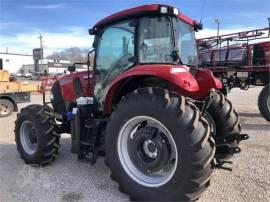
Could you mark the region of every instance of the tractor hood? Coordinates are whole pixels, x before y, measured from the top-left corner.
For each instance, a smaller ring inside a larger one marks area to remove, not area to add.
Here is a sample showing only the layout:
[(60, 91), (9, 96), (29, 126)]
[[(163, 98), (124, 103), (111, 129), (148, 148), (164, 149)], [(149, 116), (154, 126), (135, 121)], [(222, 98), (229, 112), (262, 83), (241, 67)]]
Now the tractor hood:
[(60, 87), (65, 101), (72, 102), (76, 101), (75, 100), (74, 89), (73, 85), (73, 81), (75, 78), (79, 78), (80, 79), (84, 95), (87, 96), (93, 96), (92, 86), (93, 84), (93, 72), (94, 71), (90, 70), (90, 82), (88, 86), (88, 75), (87, 71), (84, 71), (72, 73), (68, 75), (61, 77), (59, 80)]

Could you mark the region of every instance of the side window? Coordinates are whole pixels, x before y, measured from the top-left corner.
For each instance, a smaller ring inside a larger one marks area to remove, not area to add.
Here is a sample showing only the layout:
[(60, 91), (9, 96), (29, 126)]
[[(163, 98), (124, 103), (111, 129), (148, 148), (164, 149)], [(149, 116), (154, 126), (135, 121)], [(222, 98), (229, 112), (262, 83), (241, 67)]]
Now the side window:
[(115, 71), (119, 72), (124, 70), (133, 64), (127, 60), (134, 55), (134, 31), (135, 33), (134, 27), (130, 27), (128, 22), (125, 23), (117, 24), (110, 27), (105, 30), (102, 35), (101, 38), (98, 49), (97, 56), (96, 69), (103, 71)]
[(128, 20), (128, 22), (124, 22), (113, 25), (105, 29), (101, 36), (98, 46), (97, 50), (95, 78), (96, 78), (95, 93), (96, 100), (97, 100), (101, 106), (102, 102), (107, 93), (109, 86), (114, 78), (122, 72), (133, 65), (133, 62), (129, 62), (129, 58), (134, 57), (134, 41), (135, 27), (131, 26)]
[(171, 27), (169, 18), (165, 17), (155, 17), (151, 18), (147, 17), (143, 17), (145, 18), (141, 18), (139, 32), (140, 32), (139, 37), (139, 52), (140, 62), (145, 63), (156, 63), (171, 62), (172, 64), (172, 57), (170, 57), (173, 48), (172, 46)]

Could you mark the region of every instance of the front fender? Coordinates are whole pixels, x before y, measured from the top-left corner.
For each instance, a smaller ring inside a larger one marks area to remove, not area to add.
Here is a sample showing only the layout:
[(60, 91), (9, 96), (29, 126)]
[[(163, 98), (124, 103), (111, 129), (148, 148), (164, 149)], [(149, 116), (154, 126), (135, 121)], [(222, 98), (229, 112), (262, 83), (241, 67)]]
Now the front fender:
[(199, 91), (195, 94), (193, 96), (194, 99), (201, 99), (209, 95), (210, 89), (213, 88), (218, 90), (222, 88), (222, 84), (220, 80), (214, 76), (212, 72), (210, 70), (204, 69), (198, 69), (195, 75), (195, 78), (199, 86)]
[(117, 76), (113, 81), (110, 86), (104, 101), (104, 114), (110, 114), (112, 109), (112, 100), (116, 90), (120, 85), (123, 81), (130, 77), (139, 76), (152, 76), (161, 78), (167, 81), (174, 86), (174, 90), (180, 94), (184, 96), (190, 96), (198, 91), (199, 87), (194, 77), (190, 73), (187, 68), (183, 66), (167, 65), (155, 65), (139, 65), (128, 70)]
[(80, 80), (83, 90), (84, 95), (87, 96), (93, 96), (93, 92), (91, 87), (92, 87), (94, 82), (93, 79), (93, 73), (94, 72), (90, 71), (90, 83), (88, 86), (88, 72), (86, 71), (80, 71), (82, 72), (77, 72), (63, 76), (64, 77), (58, 78), (58, 79), (63, 97), (65, 102), (66, 101), (71, 102), (75, 102), (76, 98), (75, 93), (74, 95), (73, 82), (74, 78), (78, 77)]

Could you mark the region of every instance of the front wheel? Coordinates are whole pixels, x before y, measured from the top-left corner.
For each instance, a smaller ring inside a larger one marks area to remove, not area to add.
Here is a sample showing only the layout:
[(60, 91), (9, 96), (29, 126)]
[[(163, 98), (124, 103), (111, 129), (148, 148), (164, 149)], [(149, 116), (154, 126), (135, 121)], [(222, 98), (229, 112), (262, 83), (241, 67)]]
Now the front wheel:
[(43, 166), (55, 160), (59, 147), (59, 142), (60, 136), (57, 132), (57, 126), (55, 122), (54, 117), (50, 114), (50, 110), (46, 107), (39, 105), (30, 105), (20, 111), (22, 112), (17, 115), (17, 119), (15, 123), (15, 139), (17, 147), (22, 159), (28, 164)]
[(173, 200), (177, 200), (184, 201), (197, 199), (209, 185), (213, 170), (213, 160), (215, 152), (215, 143), (209, 136), (210, 130), (206, 120), (201, 117), (197, 107), (182, 97), (160, 89), (154, 88), (147, 88), (143, 89), (139, 89), (125, 97), (117, 106), (111, 116), (106, 129), (106, 161), (112, 172), (111, 177), (119, 183), (119, 190), (130, 195), (131, 200), (144, 200), (159, 201), (164, 200), (168, 201)]
[[(211, 104), (204, 115), (208, 122), (210, 126), (211, 133), (215, 139), (217, 148), (216, 153), (216, 158), (219, 160), (226, 160), (232, 158), (233, 154), (226, 150), (224, 150), (222, 146), (226, 143), (230, 148), (238, 148), (239, 144), (239, 141), (231, 138), (229, 138), (235, 134), (241, 134), (241, 129), (240, 120), (238, 114), (234, 108), (231, 102), (220, 92), (216, 91)], [(231, 141), (223, 142), (227, 139), (232, 139)]]
[(270, 122), (270, 84), (269, 84), (265, 86), (260, 93), (258, 99), (258, 106), (261, 113), (264, 118), (269, 122)]

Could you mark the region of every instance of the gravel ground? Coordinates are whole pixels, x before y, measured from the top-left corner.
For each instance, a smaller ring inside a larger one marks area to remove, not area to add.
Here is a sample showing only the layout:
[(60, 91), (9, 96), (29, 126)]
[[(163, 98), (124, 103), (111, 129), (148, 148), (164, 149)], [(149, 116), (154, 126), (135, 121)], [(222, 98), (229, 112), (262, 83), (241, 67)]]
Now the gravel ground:
[[(78, 162), (76, 155), (70, 153), (70, 140), (67, 135), (62, 136), (61, 143), (60, 154), (57, 159), (52, 165), (42, 168), (35, 168), (24, 164), (20, 158), (14, 143), (14, 123), (16, 115), (15, 112), (12, 116), (0, 119), (0, 201), (109, 201), (127, 201), (128, 197), (118, 191), (118, 185), (109, 178), (110, 173), (109, 170), (104, 164), (104, 158), (99, 158), (97, 164), (92, 166), (88, 163)], [(211, 186), (201, 197), (200, 201), (269, 201), (270, 193), (270, 124), (261, 117), (257, 108), (257, 97), (261, 89), (256, 87), (246, 91), (235, 89), (229, 94), (229, 98), (240, 115), (243, 128), (243, 133), (249, 133), (250, 139), (241, 144), (242, 152), (233, 158), (234, 163), (232, 172), (217, 170), (211, 182)], [(32, 99), (33, 103), (40, 103), (41, 97), (33, 94)], [(26, 105), (21, 104), (20, 108)]]

